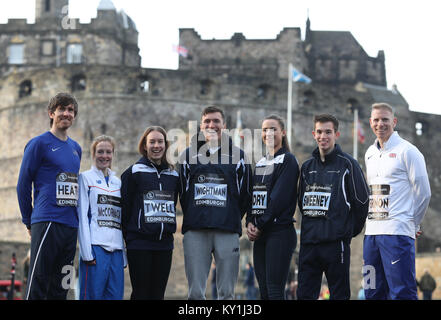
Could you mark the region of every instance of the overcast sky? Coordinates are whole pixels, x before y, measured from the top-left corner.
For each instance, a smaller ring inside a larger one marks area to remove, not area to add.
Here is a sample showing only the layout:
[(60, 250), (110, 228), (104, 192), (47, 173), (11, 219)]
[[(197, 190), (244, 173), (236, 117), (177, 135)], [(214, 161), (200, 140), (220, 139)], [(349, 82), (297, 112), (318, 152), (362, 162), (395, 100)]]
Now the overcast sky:
[[(385, 50), (386, 68), (388, 88), (395, 84), (410, 106), (410, 110), (441, 114), (441, 100), (438, 95), (441, 70), (440, 37), (438, 33), (441, 29), (440, 6), (436, 0), (372, 0), (368, 1), (352, 0), (269, 0), (137, 0), (112, 0), (117, 10), (123, 10), (135, 21), (138, 31), (143, 67), (178, 69), (178, 55), (171, 49), (179, 40), (178, 28), (194, 28), (205, 39), (229, 39), (236, 32), (242, 32), (247, 39), (274, 39), (284, 27), (300, 27), (303, 38), (308, 11), (312, 30), (350, 31), (369, 55), (376, 57), (379, 50)], [(0, 23), (6, 23), (8, 18), (26, 18), (33, 23), (35, 14), (35, 0), (0, 0)], [(84, 23), (96, 16), (96, 11), (100, 0), (70, 0), (70, 15)]]

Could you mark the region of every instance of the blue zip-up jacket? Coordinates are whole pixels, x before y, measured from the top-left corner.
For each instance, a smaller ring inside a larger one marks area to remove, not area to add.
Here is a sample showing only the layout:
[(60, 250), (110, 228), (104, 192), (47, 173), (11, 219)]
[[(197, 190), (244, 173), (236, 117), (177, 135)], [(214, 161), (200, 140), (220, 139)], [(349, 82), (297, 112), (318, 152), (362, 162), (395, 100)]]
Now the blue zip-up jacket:
[(249, 206), (252, 192), (252, 176), (251, 167), (246, 161), (244, 151), (233, 145), (231, 139), (223, 133), (221, 147), (211, 153), (205, 141), (197, 141), (195, 136), (191, 145), (181, 154), (179, 170), (180, 176), (180, 201), (183, 212), (183, 219), (182, 234), (189, 230), (206, 229), (216, 229), (242, 234), (242, 225), (241, 221)]
[(173, 249), (173, 235), (176, 231), (176, 205), (178, 193), (179, 180), (177, 172), (165, 166), (155, 166), (149, 159), (142, 157), (136, 163), (125, 170), (121, 177), (122, 184), (121, 188), (122, 228), (127, 250), (128, 249), (161, 250), (169, 250)]
[(304, 162), (301, 169), (299, 188), (299, 208), (302, 214), (301, 229), (301, 244), (314, 244), (342, 240), (350, 240), (362, 231), (368, 213), (369, 193), (365, 178), (358, 162), (345, 152), (336, 144), (334, 150), (329, 154), (325, 156), (325, 162), (321, 161), (318, 147), (312, 152), (313, 157)]
[(31, 224), (50, 221), (76, 228), (78, 227), (78, 217), (76, 208), (78, 197), (78, 177), (82, 152), (81, 148), (77, 142), (69, 138), (65, 141), (60, 140), (49, 131), (39, 135), (28, 142), (25, 148), (17, 185), (17, 191), (18, 201), (22, 217), (22, 221), (29, 229)]
[(282, 147), (273, 157), (269, 158), (267, 156), (263, 158), (256, 164), (255, 173), (253, 177), (253, 199), (251, 209), (248, 211), (246, 221), (253, 223), (261, 232), (280, 229), (292, 226), (294, 221), (293, 217), (296, 209), (297, 201), (297, 189), (299, 174), (299, 165), (294, 155)]

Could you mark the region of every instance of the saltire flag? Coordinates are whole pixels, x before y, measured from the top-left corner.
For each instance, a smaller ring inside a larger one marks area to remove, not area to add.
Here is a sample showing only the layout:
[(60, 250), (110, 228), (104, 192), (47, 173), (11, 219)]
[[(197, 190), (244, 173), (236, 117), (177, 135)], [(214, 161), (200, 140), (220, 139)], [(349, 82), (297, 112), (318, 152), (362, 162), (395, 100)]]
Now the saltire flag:
[(312, 80), (308, 77), (300, 72), (294, 68), (292, 70), (292, 78), (294, 82), (300, 82), (308, 84), (312, 82)]
[(357, 133), (359, 142), (363, 144), (364, 144), (365, 140), (364, 130), (363, 129), (362, 125), (359, 120), (358, 123), (358, 131)]
[(179, 54), (179, 55), (185, 57), (183, 58), (187, 58), (188, 54), (188, 49), (182, 46), (178, 45), (173, 45), (173, 50)]

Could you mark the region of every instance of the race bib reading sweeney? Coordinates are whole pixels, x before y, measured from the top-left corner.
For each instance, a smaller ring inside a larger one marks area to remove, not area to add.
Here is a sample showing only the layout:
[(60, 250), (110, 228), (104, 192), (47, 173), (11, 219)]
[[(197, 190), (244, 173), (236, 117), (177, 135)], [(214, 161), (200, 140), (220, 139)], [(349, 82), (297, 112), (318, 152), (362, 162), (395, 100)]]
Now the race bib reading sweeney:
[(253, 188), (253, 195), (252, 214), (260, 215), (265, 213), (265, 211), (267, 208), (267, 195), (268, 197), (266, 185), (254, 185)]
[(78, 196), (78, 175), (74, 173), (69, 173), (61, 172), (56, 177), (56, 204), (59, 206), (77, 206)]
[(174, 192), (157, 190), (153, 190), (144, 194), (144, 215), (146, 223), (175, 223), (176, 214), (174, 200)]
[(97, 220), (98, 226), (112, 228), (121, 229), (121, 210), (120, 197), (110, 196), (111, 195), (98, 194), (97, 201), (98, 216)]
[(368, 219), (379, 220), (385, 220), (389, 218), (389, 212), (390, 190), (390, 185), (370, 185), (369, 188), (370, 188), (369, 203)]
[(195, 205), (198, 206), (205, 206), (226, 207), (227, 201), (227, 186), (224, 175), (212, 174), (202, 174), (197, 177), (197, 183), (195, 183), (194, 195)]
[(315, 218), (320, 217), (327, 217), (330, 204), (332, 186), (328, 186), (308, 185), (305, 191), (302, 202), (303, 206), (303, 215)]

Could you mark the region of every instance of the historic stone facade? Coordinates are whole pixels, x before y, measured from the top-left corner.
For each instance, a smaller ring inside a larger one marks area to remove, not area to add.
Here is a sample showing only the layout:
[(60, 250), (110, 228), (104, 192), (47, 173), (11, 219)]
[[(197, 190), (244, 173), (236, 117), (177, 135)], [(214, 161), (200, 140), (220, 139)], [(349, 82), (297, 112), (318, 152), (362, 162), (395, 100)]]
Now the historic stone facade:
[[(248, 40), (239, 32), (227, 40), (203, 40), (194, 29), (180, 29), (180, 45), (188, 49), (187, 58), (180, 57), (178, 70), (141, 68), (135, 23), (127, 15), (112, 8), (111, 1), (102, 1), (95, 18), (88, 24), (82, 24), (76, 19), (68, 19), (64, 7), (69, 1), (37, 1), (35, 25), (21, 19), (11, 19), (5, 24), (0, 24), (0, 178), (0, 240), (28, 243), (29, 239), (20, 218), (15, 189), (24, 146), (29, 139), (49, 129), (49, 121), (46, 108), (49, 98), (61, 91), (73, 92), (79, 102), (78, 119), (70, 131), (70, 136), (81, 144), (83, 150), (82, 171), (90, 167), (89, 145), (93, 138), (103, 133), (115, 136), (117, 143), (115, 170), (120, 173), (137, 158), (136, 148), (138, 139), (148, 125), (160, 125), (169, 130), (174, 128), (189, 132), (188, 121), (200, 120), (200, 112), (207, 104), (217, 104), (226, 110), (228, 128), (235, 128), (239, 110), (243, 128), (258, 129), (263, 117), (274, 112), (286, 117), (288, 77), (288, 64), (291, 63), (314, 80), (310, 85), (294, 83), (292, 148), (300, 162), (308, 158), (315, 145), (311, 135), (313, 114), (326, 112), (336, 114), (341, 122), (339, 142), (347, 152), (352, 153), (353, 119), (351, 108), (358, 108), (362, 126), (366, 136), (366, 143), (359, 145), (358, 160), (364, 166), (364, 151), (375, 140), (368, 125), (370, 105), (375, 102), (388, 102), (396, 108), (400, 135), (416, 144), (425, 155), (433, 194), (429, 212), (423, 224), (425, 234), (418, 242), (419, 250), (431, 251), (441, 243), (441, 210), (440, 133), (438, 126), (441, 116), (411, 112), (405, 99), (396, 88), (390, 90), (386, 88), (385, 55), (381, 50), (376, 57), (369, 57), (350, 32), (313, 31), (307, 20), (305, 39), (301, 38), (300, 28), (284, 28), (275, 39)], [(168, 296), (179, 297), (186, 288), (182, 266), (180, 236), (177, 235), (174, 267), (181, 271), (172, 273), (176, 280), (173, 288), (168, 289)], [(361, 235), (353, 241), (353, 292), (357, 289), (361, 276)], [(247, 240), (242, 237), (245, 260), (249, 257)], [(414, 129), (417, 122), (422, 128), (422, 135)]]

